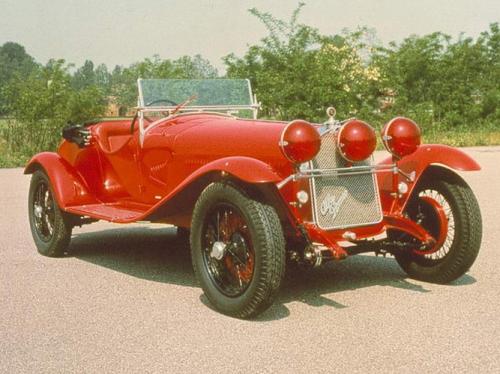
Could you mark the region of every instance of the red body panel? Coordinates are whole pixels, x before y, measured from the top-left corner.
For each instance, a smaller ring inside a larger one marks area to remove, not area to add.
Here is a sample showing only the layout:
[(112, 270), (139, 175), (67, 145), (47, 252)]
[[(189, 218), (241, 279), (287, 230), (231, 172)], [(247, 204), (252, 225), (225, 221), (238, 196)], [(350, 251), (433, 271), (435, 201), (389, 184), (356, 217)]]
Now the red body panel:
[[(394, 183), (391, 171), (380, 172), (377, 174), (379, 187), (381, 194), (382, 207), (385, 213), (398, 213), (402, 212), (416, 184), (426, 169), (431, 165), (435, 164), (442, 165), (456, 170), (465, 171), (476, 171), (481, 169), (480, 165), (464, 152), (458, 149), (443, 145), (428, 144), (419, 146), (415, 152), (405, 157), (397, 162), (398, 167), (408, 175), (413, 175), (413, 181), (409, 180), (400, 174), (398, 174), (398, 182), (406, 182), (409, 188), (407, 193), (402, 196), (396, 204), (393, 204), (394, 200), (391, 194), (394, 189)], [(388, 157), (378, 164), (391, 164), (393, 161), (392, 157)]]
[(36, 164), (46, 170), (53, 184), (59, 205), (64, 209), (76, 214), (123, 223), (144, 219), (196, 179), (213, 171), (224, 172), (248, 183), (278, 183), (293, 170), (278, 146), (279, 138), (286, 123), (243, 120), (225, 116), (205, 114), (191, 114), (178, 116), (155, 123), (153, 127), (147, 129), (143, 145), (140, 146), (138, 130), (130, 134), (130, 120), (100, 122), (90, 127), (93, 139), (90, 146), (83, 148), (67, 141), (61, 143), (58, 153), (42, 153), (34, 157), (26, 168), (26, 173), (32, 172)]
[(46, 172), (51, 182), (53, 191), (59, 206), (63, 207), (70, 205), (80, 205), (98, 203), (94, 195), (90, 192), (86, 181), (82, 177), (80, 173), (58, 154), (50, 152), (44, 152), (36, 155), (32, 158), (25, 169), (25, 173), (33, 173), (38, 166), (42, 167)]

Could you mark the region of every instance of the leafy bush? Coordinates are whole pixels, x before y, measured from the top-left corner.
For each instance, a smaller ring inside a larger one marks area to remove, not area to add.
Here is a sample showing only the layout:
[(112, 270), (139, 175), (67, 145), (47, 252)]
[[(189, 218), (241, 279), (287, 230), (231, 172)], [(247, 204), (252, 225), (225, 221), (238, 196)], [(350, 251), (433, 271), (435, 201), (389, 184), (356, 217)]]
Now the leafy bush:
[(29, 155), (44, 150), (54, 150), (60, 140), (62, 127), (69, 122), (80, 122), (103, 114), (106, 106), (106, 100), (97, 86), (90, 86), (77, 91), (71, 85), (68, 67), (63, 60), (50, 60), (46, 66), (34, 69), (27, 77), (16, 75), (10, 82), (5, 91), (7, 98), (11, 97), (9, 111), (16, 121), (8, 121), (0, 130), (0, 136), (6, 141), (7, 151), (16, 154)]
[(242, 58), (231, 54), (224, 58), (228, 76), (236, 78), (250, 78), (257, 94), (263, 105), (263, 114), (267, 117), (287, 120), (299, 117), (314, 121), (325, 120), (324, 109), (330, 105), (336, 106), (340, 118), (355, 116), (368, 120), (378, 127), (396, 115), (412, 117), (423, 127), (424, 131), (447, 130), (463, 127), (473, 130), (492, 123), (500, 129), (500, 86), (500, 35), (498, 23), (493, 24), (475, 40), (462, 36), (454, 43), (449, 35), (437, 32), (420, 37), (412, 35), (399, 44), (391, 43), (388, 48), (377, 45), (372, 31), (363, 28), (353, 32), (346, 31), (340, 35), (321, 35), (317, 29), (298, 23), (298, 16), (304, 4), (300, 3), (289, 21), (279, 20), (270, 14), (251, 9), (251, 13), (262, 21), (269, 33), (259, 44), (250, 46)]

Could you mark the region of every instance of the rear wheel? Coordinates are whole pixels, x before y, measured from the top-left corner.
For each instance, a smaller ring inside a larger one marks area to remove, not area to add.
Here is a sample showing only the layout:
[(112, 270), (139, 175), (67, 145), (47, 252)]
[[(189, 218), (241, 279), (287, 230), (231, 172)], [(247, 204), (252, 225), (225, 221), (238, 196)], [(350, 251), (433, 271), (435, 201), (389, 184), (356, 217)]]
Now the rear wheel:
[[(425, 177), (416, 188), (406, 210), (409, 217), (424, 227), (437, 241), (436, 247), (427, 252), (416, 249), (396, 253), (395, 257), (398, 263), (407, 274), (416, 279), (437, 283), (448, 283), (460, 277), (468, 271), (477, 257), (481, 243), (482, 229), (481, 215), (477, 201), (470, 187), (456, 174), (448, 171)], [(403, 236), (403, 241), (413, 241), (409, 237)]]
[(207, 297), (217, 310), (223, 313), (241, 318), (252, 317), (264, 311), (271, 305), (280, 286), (284, 274), (285, 262), (285, 244), (281, 225), (277, 214), (273, 208), (250, 198), (243, 192), (229, 184), (215, 183), (208, 186), (202, 193), (194, 208), (190, 237), (193, 266), (196, 275)]
[(29, 219), (32, 235), (39, 253), (46, 256), (53, 257), (61, 256), (65, 253), (70, 242), (72, 227), (68, 217), (61, 211), (56, 202), (50, 182), (46, 174), (42, 170), (38, 170), (33, 173), (30, 186), (29, 195)]

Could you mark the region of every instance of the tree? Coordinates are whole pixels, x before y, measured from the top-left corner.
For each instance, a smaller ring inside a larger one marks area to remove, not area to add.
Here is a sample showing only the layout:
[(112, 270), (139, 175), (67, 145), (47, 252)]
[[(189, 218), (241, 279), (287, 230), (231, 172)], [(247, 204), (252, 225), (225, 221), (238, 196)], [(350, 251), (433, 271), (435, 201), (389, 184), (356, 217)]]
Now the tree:
[(78, 68), (74, 74), (71, 79), (71, 85), (77, 90), (96, 85), (96, 75), (94, 69), (94, 65), (92, 61), (86, 60), (82, 67)]
[(28, 54), (26, 52), (24, 47), (17, 43), (11, 42), (6, 42), (0, 48), (0, 116), (8, 114), (10, 104), (5, 94), (5, 88), (13, 77), (18, 74), (26, 76), (37, 66), (33, 58)]
[(157, 54), (151, 58), (147, 58), (140, 62), (135, 63), (125, 68), (116, 66), (111, 75), (111, 94), (117, 98), (118, 104), (127, 106), (131, 106), (135, 105), (137, 97), (137, 87), (136, 82), (138, 78), (149, 79), (196, 79), (217, 78), (217, 71), (210, 63), (210, 62), (198, 54), (193, 57), (185, 56), (175, 60), (161, 59)]
[(105, 64), (101, 64), (95, 67), (94, 63), (90, 60), (86, 60), (82, 66), (78, 68), (71, 78), (71, 84), (74, 89), (79, 90), (95, 86), (101, 90), (108, 95), (110, 93), (111, 85), (111, 75), (108, 70)]
[(413, 117), (421, 126), (431, 129), (447, 129), (471, 126), (477, 127), (481, 124), (498, 123), (499, 119), (500, 89), (497, 83), (500, 79), (499, 42), (499, 33), (498, 24), (492, 24), (489, 31), (483, 33), (475, 40), (461, 35), (454, 43), (450, 36), (440, 33), (434, 33), (423, 36), (411, 36), (399, 44), (391, 43), (390, 48), (379, 48), (374, 54), (374, 61), (381, 73), (383, 86), (396, 92), (394, 106), (387, 112), (387, 117), (395, 115), (405, 115)]
[(380, 77), (377, 68), (364, 61), (361, 52), (366, 46), (362, 38), (370, 32), (366, 28), (355, 32), (346, 32), (342, 35), (326, 36), (322, 35), (314, 28), (298, 23), (298, 17), (304, 4), (300, 3), (288, 22), (275, 18), (271, 14), (261, 12), (254, 8), (249, 11), (264, 23), (269, 33), (258, 45), (250, 46), (246, 54), (241, 59), (232, 54), (224, 58), (228, 77), (241, 78), (250, 78), (255, 91), (264, 105), (263, 114), (268, 117), (281, 119), (304, 118), (315, 121), (325, 120), (324, 110), (332, 104), (336, 106), (340, 116), (346, 117), (364, 112), (371, 114), (371, 104), (376, 101), (379, 90), (373, 87)]
[(72, 87), (69, 70), (70, 66), (66, 64), (64, 60), (51, 60), (45, 65), (33, 70), (27, 77), (17, 74), (11, 79), (5, 90), (7, 96), (11, 103), (11, 112), (17, 120), (1, 134), (7, 141), (10, 151), (15, 153), (32, 154), (42, 150), (54, 150), (60, 140), (61, 128), (69, 122), (81, 122), (95, 117), (104, 113), (106, 101), (101, 91), (94, 85), (77, 90)]

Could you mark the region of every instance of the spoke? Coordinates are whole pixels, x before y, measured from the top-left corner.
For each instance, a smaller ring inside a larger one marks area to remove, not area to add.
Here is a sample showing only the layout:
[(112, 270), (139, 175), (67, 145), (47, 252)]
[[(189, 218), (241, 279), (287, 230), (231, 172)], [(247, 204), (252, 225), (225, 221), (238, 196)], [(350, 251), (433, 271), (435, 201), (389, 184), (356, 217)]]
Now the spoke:
[(220, 241), (220, 213), (221, 212), (217, 211), (217, 226), (216, 224), (217, 228), (217, 241)]
[(232, 244), (230, 244), (227, 248), (228, 252), (233, 256), (233, 258), (237, 259), (240, 263), (242, 265), (246, 265), (246, 262), (243, 261), (232, 251), (230, 246), (234, 245)]
[(240, 267), (239, 265), (236, 265), (237, 269), (237, 271), (240, 287), (241, 288), (243, 287), (242, 280), (241, 276)]
[[(214, 283), (221, 292), (230, 297), (234, 297), (240, 295), (246, 290), (254, 272), (252, 256), (253, 252), (249, 235), (247, 225), (240, 212), (230, 204), (226, 203), (220, 203), (211, 210), (211, 214), (206, 219), (206, 224), (203, 235), (203, 254), (208, 271)], [(225, 244), (225, 253), (220, 261), (211, 256), (215, 242), (219, 242)]]
[(48, 232), (49, 232), (49, 235), (52, 235), (53, 231), (53, 227), (51, 223), (47, 214), (45, 216), (45, 220)]
[(224, 220), (225, 220), (224, 231), (225, 229), (224, 235), (224, 239), (228, 241), (230, 239), (229, 236), (230, 232), (229, 234), (228, 219), (228, 212), (226, 209), (224, 215), (225, 215)]
[(448, 222), (447, 229), (446, 238), (443, 244), (439, 250), (431, 254), (425, 255), (426, 258), (434, 260), (439, 260), (445, 257), (448, 253), (450, 248), (453, 243), (454, 236), (455, 232), (455, 226), (453, 214), (453, 211), (445, 196), (438, 191), (428, 189), (421, 192), (418, 196), (428, 196), (435, 200), (442, 208)]
[(36, 199), (39, 205), (41, 206), (42, 204), (43, 198), (42, 200), (43, 190), (43, 185), (41, 185), (37, 191), (37, 199)]

